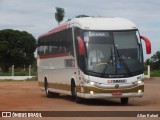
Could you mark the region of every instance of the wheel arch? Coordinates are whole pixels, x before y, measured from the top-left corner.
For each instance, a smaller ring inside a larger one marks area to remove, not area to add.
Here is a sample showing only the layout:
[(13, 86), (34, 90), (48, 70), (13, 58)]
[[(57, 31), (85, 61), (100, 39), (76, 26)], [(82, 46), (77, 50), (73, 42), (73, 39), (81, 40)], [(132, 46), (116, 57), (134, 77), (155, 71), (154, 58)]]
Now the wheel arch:
[(77, 82), (75, 77), (73, 75), (71, 78), (71, 85), (73, 81), (77, 87)]

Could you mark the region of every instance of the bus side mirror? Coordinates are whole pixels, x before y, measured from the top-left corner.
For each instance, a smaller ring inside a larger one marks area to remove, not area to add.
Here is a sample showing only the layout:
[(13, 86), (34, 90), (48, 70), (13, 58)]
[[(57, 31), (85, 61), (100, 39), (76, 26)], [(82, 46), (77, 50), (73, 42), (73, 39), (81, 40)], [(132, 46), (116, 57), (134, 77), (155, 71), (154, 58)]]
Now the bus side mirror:
[(81, 37), (78, 36), (77, 38), (78, 40), (78, 45), (79, 51), (79, 55), (84, 55), (85, 54), (84, 43)]
[(149, 39), (143, 36), (140, 36), (141, 39), (144, 40), (144, 41), (146, 45), (146, 53), (149, 54), (151, 53), (151, 44)]

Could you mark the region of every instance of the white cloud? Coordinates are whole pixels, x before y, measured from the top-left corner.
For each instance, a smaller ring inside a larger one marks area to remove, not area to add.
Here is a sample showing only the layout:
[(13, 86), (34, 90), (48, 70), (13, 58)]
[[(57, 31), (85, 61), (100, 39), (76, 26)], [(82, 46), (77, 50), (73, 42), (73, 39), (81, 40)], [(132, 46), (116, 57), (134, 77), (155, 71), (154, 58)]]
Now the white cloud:
[[(47, 7), (50, 4), (44, 1), (42, 2), (39, 1), (41, 0), (34, 0), (33, 2), (26, 0), (15, 0), (9, 1), (11, 0), (4, 0), (6, 1), (2, 3), (3, 7), (0, 8), (0, 13), (1, 17), (0, 24), (0, 29), (10, 28), (22, 30), (26, 30), (26, 31), (30, 32), (37, 38), (39, 34), (48, 30), (49, 29), (49, 26), (54, 26), (55, 25), (54, 18), (51, 16), (53, 15), (52, 10)], [(53, 27), (50, 27), (51, 28)]]

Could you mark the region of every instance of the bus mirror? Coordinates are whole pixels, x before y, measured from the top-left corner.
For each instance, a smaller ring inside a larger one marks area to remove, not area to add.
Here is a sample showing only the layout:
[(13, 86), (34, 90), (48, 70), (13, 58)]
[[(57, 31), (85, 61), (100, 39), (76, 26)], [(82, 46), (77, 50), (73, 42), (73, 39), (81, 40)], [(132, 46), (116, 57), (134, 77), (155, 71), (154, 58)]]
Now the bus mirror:
[(144, 40), (144, 41), (146, 45), (146, 53), (149, 54), (151, 53), (151, 44), (149, 39), (143, 36), (140, 36), (141, 39)]
[(78, 40), (78, 45), (79, 51), (79, 55), (84, 55), (85, 51), (84, 53), (85, 49), (84, 51), (84, 43), (81, 37), (78, 36), (77, 38)]

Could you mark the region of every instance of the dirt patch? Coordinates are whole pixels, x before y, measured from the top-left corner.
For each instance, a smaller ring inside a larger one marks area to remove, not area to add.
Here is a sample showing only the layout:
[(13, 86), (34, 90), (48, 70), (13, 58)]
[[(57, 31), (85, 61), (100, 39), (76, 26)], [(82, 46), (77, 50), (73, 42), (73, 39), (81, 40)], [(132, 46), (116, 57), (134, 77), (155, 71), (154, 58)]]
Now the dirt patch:
[(86, 100), (84, 104), (79, 104), (75, 103), (71, 96), (61, 95), (60, 97), (54, 98), (46, 98), (45, 93), (45, 92), (40, 90), (38, 86), (38, 82), (36, 81), (27, 81), (19, 82), (15, 81), (13, 82), (9, 81), (5, 82), (0, 82), (0, 111), (123, 111), (153, 111), (159, 111), (160, 109), (160, 94), (159, 90), (160, 86), (160, 78), (153, 78), (150, 80), (146, 80), (145, 83), (145, 92), (144, 97), (140, 98), (130, 98), (129, 100), (129, 104), (125, 106), (121, 105), (120, 103), (120, 99), (116, 99), (96, 100)]

